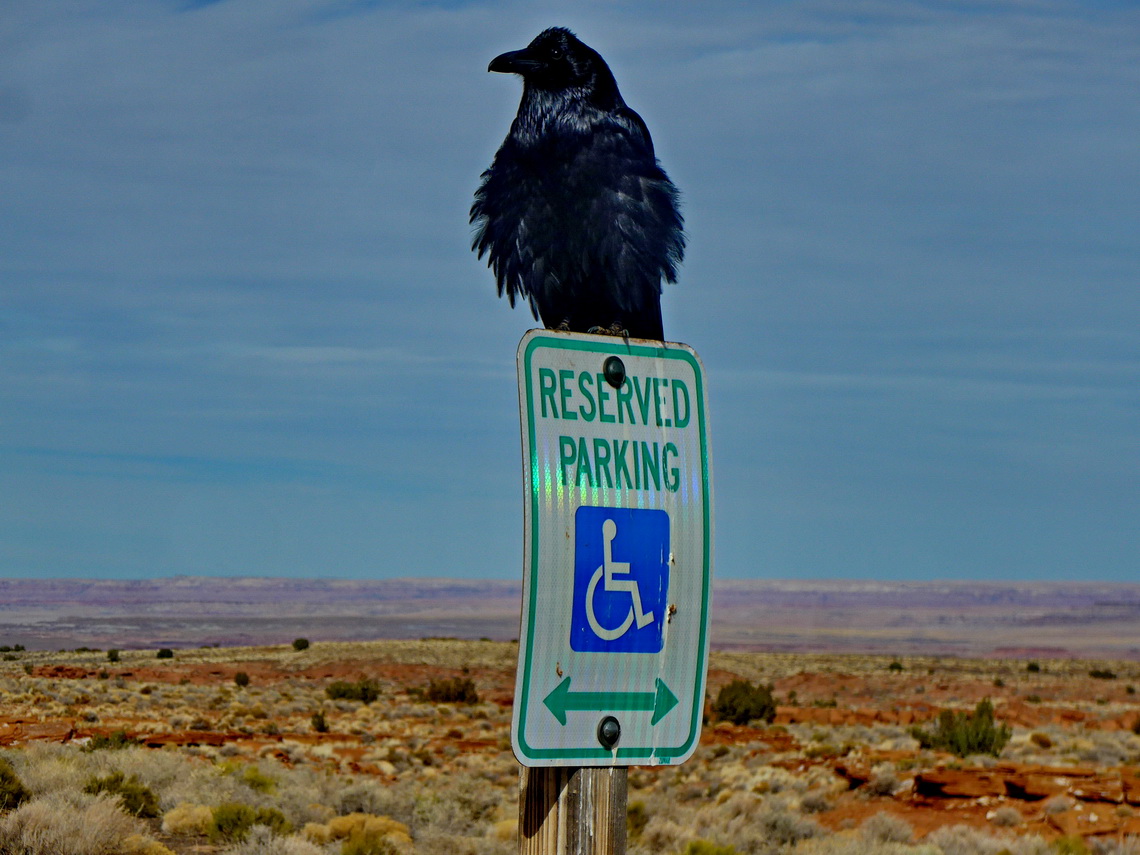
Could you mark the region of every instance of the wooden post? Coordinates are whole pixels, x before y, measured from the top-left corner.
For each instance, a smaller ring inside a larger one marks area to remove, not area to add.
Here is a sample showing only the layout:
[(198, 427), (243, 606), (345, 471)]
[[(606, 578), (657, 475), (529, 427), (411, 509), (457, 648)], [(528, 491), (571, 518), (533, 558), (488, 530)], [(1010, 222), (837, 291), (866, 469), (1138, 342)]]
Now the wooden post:
[(626, 830), (628, 771), (626, 767), (523, 767), (520, 773), (519, 855), (624, 855), (626, 848)]

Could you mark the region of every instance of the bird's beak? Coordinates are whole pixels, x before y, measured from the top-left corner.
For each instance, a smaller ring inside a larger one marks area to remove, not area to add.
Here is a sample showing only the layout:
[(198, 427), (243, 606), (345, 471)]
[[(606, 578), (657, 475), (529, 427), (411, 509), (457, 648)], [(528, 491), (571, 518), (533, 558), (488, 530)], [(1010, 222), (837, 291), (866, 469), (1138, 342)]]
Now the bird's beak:
[(529, 72), (534, 71), (542, 67), (542, 63), (531, 54), (527, 48), (504, 53), (494, 58), (488, 66), (488, 72), (513, 73), (524, 75)]

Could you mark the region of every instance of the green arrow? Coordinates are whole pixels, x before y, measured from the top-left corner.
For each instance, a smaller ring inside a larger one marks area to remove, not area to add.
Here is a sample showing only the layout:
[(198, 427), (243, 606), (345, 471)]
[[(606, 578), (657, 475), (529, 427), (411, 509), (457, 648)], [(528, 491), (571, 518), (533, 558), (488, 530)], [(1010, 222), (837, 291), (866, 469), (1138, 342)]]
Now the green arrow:
[(656, 692), (570, 692), (571, 677), (567, 676), (544, 698), (543, 702), (562, 726), (567, 723), (566, 712), (570, 710), (653, 710), (651, 725), (655, 725), (678, 704), (678, 699), (660, 678), (656, 679)]

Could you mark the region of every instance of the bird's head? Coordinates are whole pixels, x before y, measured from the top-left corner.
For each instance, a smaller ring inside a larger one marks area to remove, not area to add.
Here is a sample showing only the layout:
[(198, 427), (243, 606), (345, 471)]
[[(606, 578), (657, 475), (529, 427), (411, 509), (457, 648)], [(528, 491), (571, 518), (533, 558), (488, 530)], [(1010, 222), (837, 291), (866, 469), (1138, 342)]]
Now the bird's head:
[(508, 52), (495, 57), (488, 66), (488, 71), (519, 74), (528, 86), (553, 91), (571, 89), (582, 89), (597, 96), (617, 91), (613, 76), (600, 54), (582, 42), (569, 29), (554, 27), (543, 31), (524, 49)]

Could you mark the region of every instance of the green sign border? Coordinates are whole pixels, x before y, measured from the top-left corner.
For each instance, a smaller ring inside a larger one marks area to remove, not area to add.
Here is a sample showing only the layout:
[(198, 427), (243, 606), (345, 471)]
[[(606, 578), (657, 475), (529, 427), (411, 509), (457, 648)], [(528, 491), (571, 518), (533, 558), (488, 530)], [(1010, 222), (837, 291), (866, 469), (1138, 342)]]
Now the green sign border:
[(706, 418), (703, 369), (695, 354), (685, 349), (673, 349), (648, 345), (587, 341), (533, 329), (523, 351), (526, 398), (527, 433), (530, 471), (527, 478), (531, 521), (528, 565), (527, 644), (521, 694), (517, 733), (518, 747), (526, 759), (541, 760), (555, 759), (613, 761), (615, 752), (601, 748), (537, 748), (528, 744), (525, 735), (529, 706), (537, 601), (539, 562), (539, 495), (535, 488), (536, 474), (539, 470), (533, 406), (531, 358), (539, 347), (616, 355), (622, 350), (631, 355), (679, 360), (689, 363), (695, 376), (700, 429), (702, 513), (704, 530), (701, 615), (699, 651), (688, 737), (680, 746), (617, 747), (616, 756), (622, 759), (660, 760), (665, 765), (690, 751), (699, 737), (708, 650), (707, 643), (709, 598), (711, 579), (711, 506), (707, 422)]

